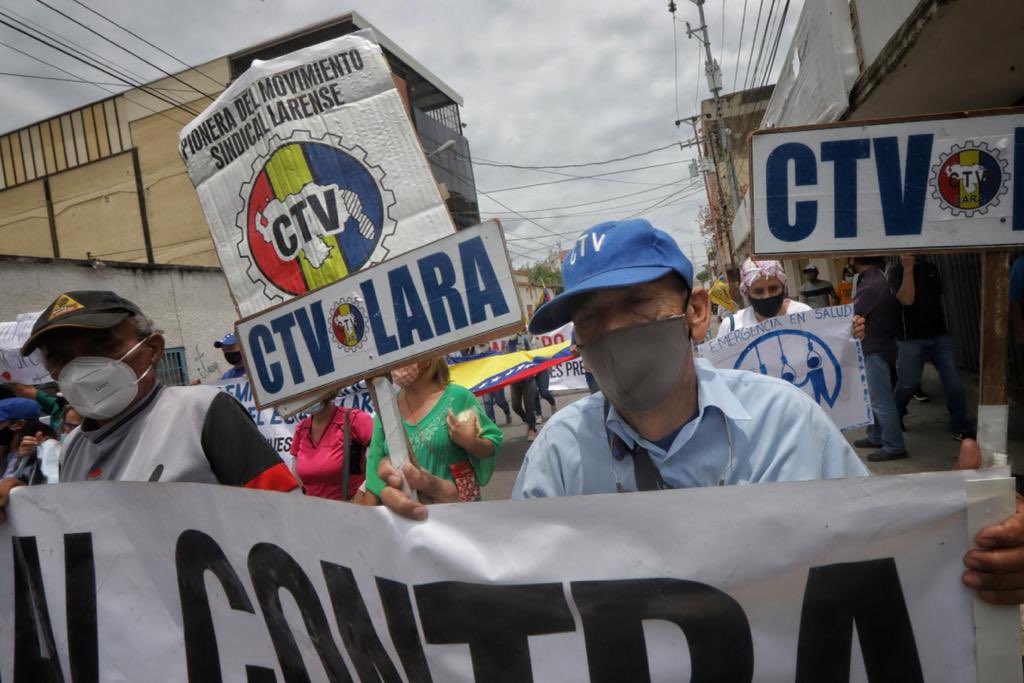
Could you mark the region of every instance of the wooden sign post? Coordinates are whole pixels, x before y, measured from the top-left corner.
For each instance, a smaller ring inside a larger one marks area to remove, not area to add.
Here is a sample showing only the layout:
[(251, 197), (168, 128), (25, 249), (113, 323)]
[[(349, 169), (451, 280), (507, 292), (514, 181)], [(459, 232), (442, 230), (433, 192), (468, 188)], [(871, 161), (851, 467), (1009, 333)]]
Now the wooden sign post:
[(1007, 356), (1009, 333), (1009, 253), (1005, 251), (987, 251), (981, 255), (981, 290), (978, 440), (982, 452), (983, 468), (1006, 463), (1008, 423)]

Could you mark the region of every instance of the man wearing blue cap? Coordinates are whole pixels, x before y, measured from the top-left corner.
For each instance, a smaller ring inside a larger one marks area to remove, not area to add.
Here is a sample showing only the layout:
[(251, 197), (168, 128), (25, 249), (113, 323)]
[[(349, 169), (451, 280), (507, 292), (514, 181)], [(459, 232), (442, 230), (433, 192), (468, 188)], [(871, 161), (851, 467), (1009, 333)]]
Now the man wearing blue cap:
[(229, 332), (221, 339), (214, 342), (214, 347), (222, 350), (225, 359), (231, 367), (221, 377), (221, 379), (232, 379), (245, 377), (245, 371), (240, 346), (233, 332)]
[[(705, 337), (711, 309), (707, 291), (692, 286), (693, 267), (669, 235), (640, 219), (597, 224), (582, 234), (562, 263), (563, 293), (537, 309), (528, 328), (538, 334), (572, 321), (584, 363), (596, 377), (602, 391), (582, 399), (554, 414), (528, 451), (514, 486), (513, 499), (735, 484), (864, 476), (869, 473), (832, 421), (809, 396), (785, 381), (745, 371), (718, 369), (693, 355), (691, 339)], [(977, 539), (984, 550), (974, 549), (967, 555), (964, 581), (991, 602), (1024, 602), (1024, 509), (1019, 501), (1017, 515), (981, 531)], [(455, 500), (451, 485), (406, 463), (401, 474), (384, 461), (378, 472), (387, 483), (380, 500), (395, 512), (418, 520), (427, 517), (425, 503)], [(420, 502), (412, 501), (400, 491), (403, 476), (420, 495)]]

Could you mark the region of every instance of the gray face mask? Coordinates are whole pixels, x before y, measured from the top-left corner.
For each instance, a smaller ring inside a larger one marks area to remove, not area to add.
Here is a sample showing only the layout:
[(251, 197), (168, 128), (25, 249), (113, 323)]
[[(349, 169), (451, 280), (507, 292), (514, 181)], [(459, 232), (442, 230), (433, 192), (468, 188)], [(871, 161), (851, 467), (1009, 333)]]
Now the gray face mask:
[(690, 332), (682, 315), (649, 323), (616, 329), (603, 334), (580, 349), (585, 365), (594, 375), (603, 393), (616, 408), (630, 412), (641, 412), (658, 406), (677, 385), (691, 356)]

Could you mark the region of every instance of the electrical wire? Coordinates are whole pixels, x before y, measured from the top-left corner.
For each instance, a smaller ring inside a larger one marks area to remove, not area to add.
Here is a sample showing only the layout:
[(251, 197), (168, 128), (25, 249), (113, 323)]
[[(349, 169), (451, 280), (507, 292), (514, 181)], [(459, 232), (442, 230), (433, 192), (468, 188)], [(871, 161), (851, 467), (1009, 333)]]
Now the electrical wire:
[(771, 2), (765, 24), (757, 59), (754, 66), (751, 82), (748, 87), (752, 87), (757, 81), (759, 69), (762, 59), (772, 18), (776, 4), (776, 0), (771, 0)]
[(223, 88), (228, 86), (202, 71), (196, 67), (190, 65), (173, 54), (163, 49), (110, 18), (85, 4), (79, 0), (71, 0), (76, 4), (142, 42), (177, 62), (188, 69), (194, 71), (203, 76), (212, 82), (217, 86)]
[[(689, 158), (675, 161), (622, 170), (584, 176), (575, 176), (563, 179), (502, 188), (494, 189), (485, 191), (478, 189), (477, 191), (485, 195), (543, 186), (588, 179), (597, 179), (608, 180), (605, 176), (627, 173), (674, 165), (690, 161)], [(654, 183), (643, 183), (635, 181), (626, 181), (620, 180), (616, 182), (624, 182), (634, 184), (645, 184), (654, 185)]]
[(687, 178), (684, 177), (667, 183), (635, 192), (627, 193), (599, 200), (589, 201), (571, 205), (566, 205), (555, 207), (548, 207), (540, 209), (522, 210), (519, 213), (539, 213), (549, 211), (563, 210), (604, 203), (651, 192), (683, 182)]
[(732, 91), (735, 92), (737, 83), (739, 64), (740, 65), (742, 53), (744, 32), (745, 28), (745, 19), (747, 11), (748, 0), (744, 0), (741, 23), (741, 29), (737, 45), (734, 72), (734, 77), (732, 87)]
[(762, 86), (766, 85), (769, 82), (784, 29), (790, 3), (790, 0), (786, 0), (778, 27), (778, 29), (768, 65), (765, 71), (763, 79)]
[(750, 77), (750, 71), (754, 58), (754, 51), (756, 50), (758, 29), (760, 28), (760, 24), (764, 2), (764, 0), (759, 0), (759, 5), (757, 17), (752, 35), (752, 40), (745, 71), (745, 77), (743, 82), (745, 90)]
[[(642, 200), (634, 201), (619, 205), (597, 209), (591, 209), (579, 212), (575, 212), (540, 216), (535, 215), (530, 217), (539, 220), (548, 220), (600, 215), (613, 215), (615, 212), (651, 202), (650, 198)], [(508, 216), (507, 214), (503, 214), (487, 212), (482, 212), (482, 215), (499, 218)], [(674, 197), (679, 191), (674, 191), (657, 199), (661, 200)], [(703, 191), (703, 188), (694, 189), (693, 184), (684, 188), (698, 192)]]
[[(70, 82), (89, 85), (123, 87), (123, 84), (119, 83), (96, 81), (92, 81), (76, 78), (63, 78), (38, 74), (31, 74), (8, 72), (0, 71), (0, 76), (64, 82)], [(180, 88), (160, 88), (154, 87), (153, 89), (165, 92), (189, 92)]]
[(166, 75), (168, 77), (191, 89), (204, 98), (215, 99), (215, 95), (206, 93), (187, 82), (175, 74), (171, 73), (89, 26), (59, 9), (51, 5), (44, 0), (36, 0), (36, 2), (65, 18), (142, 62)]
[(627, 155), (598, 161), (563, 164), (531, 165), (524, 165), (497, 161), (481, 158), (471, 158), (456, 151), (456, 156), (472, 161), (473, 165), (482, 166), (504, 167), (525, 170), (536, 170), (557, 169), (576, 168), (608, 164), (648, 155), (674, 147), (679, 146), (680, 142), (674, 142), (663, 146)]

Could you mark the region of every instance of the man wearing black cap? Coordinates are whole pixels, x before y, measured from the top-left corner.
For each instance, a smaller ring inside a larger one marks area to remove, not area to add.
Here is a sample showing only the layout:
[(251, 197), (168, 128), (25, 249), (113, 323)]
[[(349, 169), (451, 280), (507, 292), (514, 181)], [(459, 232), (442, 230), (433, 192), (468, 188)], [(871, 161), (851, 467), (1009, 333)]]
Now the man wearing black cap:
[(819, 279), (819, 272), (817, 267), (813, 265), (808, 265), (803, 268), (803, 275), (804, 281), (799, 290), (799, 297), (802, 302), (816, 309), (839, 304), (839, 298), (834, 289), (832, 283), (826, 280)]
[[(513, 499), (861, 476), (869, 473), (831, 420), (809, 396), (783, 380), (739, 370), (718, 369), (693, 356), (691, 339), (704, 337), (711, 316), (707, 291), (693, 287), (693, 268), (671, 236), (640, 219), (598, 224), (582, 234), (562, 263), (564, 292), (536, 310), (529, 331), (539, 334), (572, 321), (584, 364), (596, 375), (601, 391), (560, 410), (544, 427), (526, 455), (513, 490)], [(986, 527), (976, 536), (979, 546), (965, 557), (964, 583), (979, 591), (980, 598), (997, 603), (1024, 603), (1024, 501), (1018, 500), (1017, 513), (1002, 523)], [(380, 500), (396, 513), (421, 521), (428, 515), (424, 503), (455, 501), (454, 485), (406, 463), (399, 474), (385, 458), (377, 471), (386, 484)], [(418, 503), (401, 492), (402, 478), (421, 495)], [(862, 337), (864, 320), (855, 316), (854, 335)]]
[[(244, 408), (230, 396), (212, 387), (164, 387), (158, 381), (155, 368), (164, 351), (164, 338), (134, 303), (106, 291), (77, 291), (61, 294), (40, 316), (20, 352), (26, 356), (37, 349), (70, 405), (85, 418), (81, 427), (70, 434), (62, 449), (60, 481), (188, 481), (287, 491), (297, 488), (295, 479), (252, 422)], [(0, 505), (5, 504), (8, 487), (0, 486)]]

